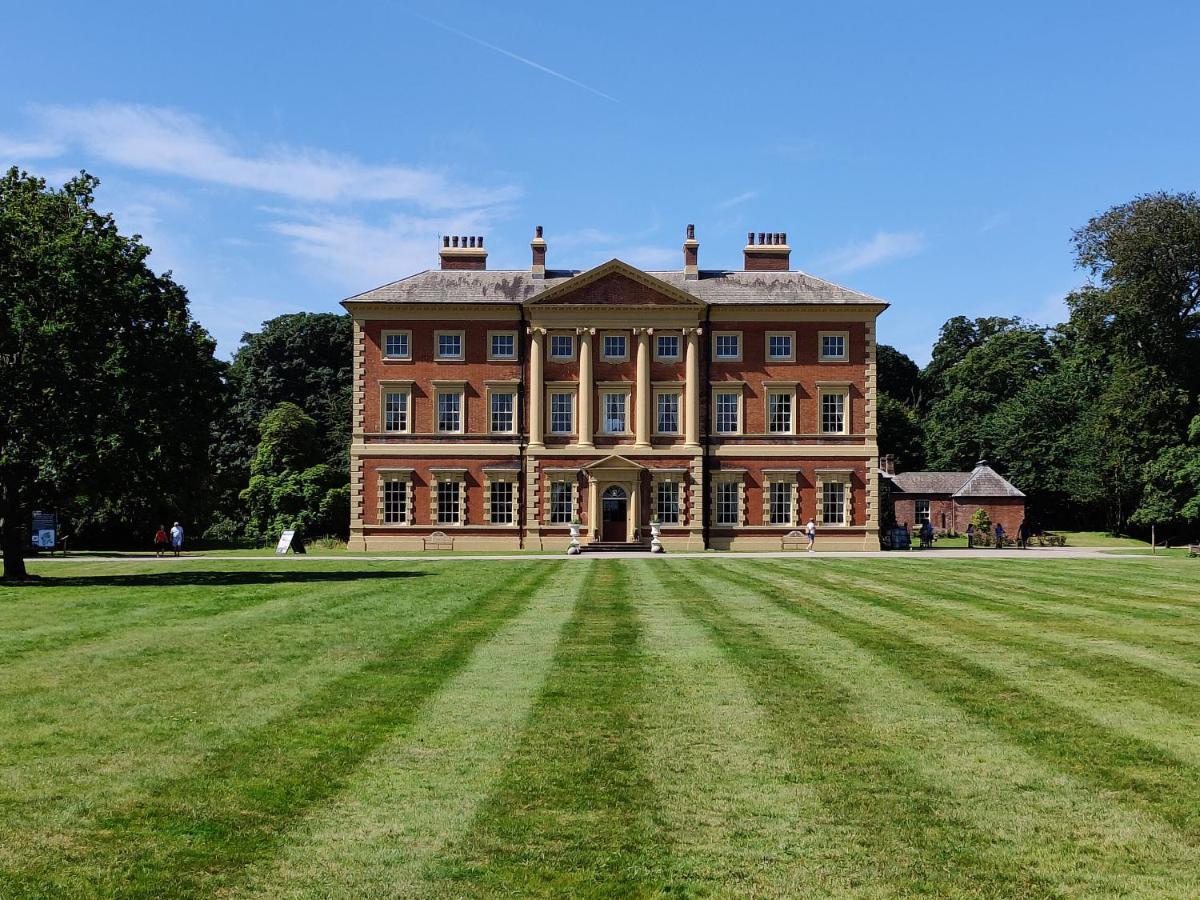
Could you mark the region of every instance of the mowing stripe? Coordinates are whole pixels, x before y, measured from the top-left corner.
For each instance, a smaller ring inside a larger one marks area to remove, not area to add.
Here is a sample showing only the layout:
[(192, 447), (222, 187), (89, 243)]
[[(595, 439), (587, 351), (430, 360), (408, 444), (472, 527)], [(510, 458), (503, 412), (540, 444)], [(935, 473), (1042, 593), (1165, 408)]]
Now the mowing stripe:
[(317, 803), (336, 793), (363, 758), (415, 718), (424, 703), (464, 666), (476, 646), (491, 637), (526, 605), (528, 599), (562, 564), (534, 564), (509, 569), (516, 577), (470, 599), (451, 619), (403, 636), (365, 666), (331, 683), (284, 719), (269, 722), (210, 756), (195, 772), (150, 786), (125, 809), (95, 818), (85, 841), (69, 859), (33, 872), (6, 873), (8, 883), (28, 893), (61, 891), (76, 896), (208, 896), (275, 845), (289, 826)]
[[(1015, 885), (989, 885), (987, 872), (996, 859), (1003, 871), (1019, 871), (1039, 885), (1028, 890), (1034, 894), (1192, 896), (1200, 886), (1200, 853), (1184, 836), (1151, 814), (1115, 803), (1087, 782), (1062, 773), (995, 731), (980, 725), (952, 700), (929, 690), (879, 656), (776, 603), (765, 601), (760, 590), (722, 577), (724, 564), (706, 563), (688, 573), (713, 585), (710, 590), (730, 614), (786, 653), (808, 663), (845, 690), (849, 717), (885, 744), (893, 766), (911, 778), (939, 785), (941, 804), (989, 837), (981, 873), (964, 873), (972, 884), (952, 892), (988, 895), (1021, 893)], [(903, 892), (899, 885), (887, 893)]]
[(862, 623), (880, 627), (906, 639), (985, 668), (1011, 684), (1086, 718), (1101, 727), (1124, 734), (1135, 740), (1160, 747), (1188, 765), (1200, 765), (1200, 721), (1174, 714), (1160, 705), (1135, 696), (1121, 684), (1110, 684), (1075, 672), (1044, 657), (959, 634), (953, 636), (931, 630), (909, 615), (825, 592), (806, 598), (832, 611)]
[(592, 566), (582, 600), (564, 631), (546, 686), (499, 787), (478, 813), (471, 828), (429, 872), (432, 895), (467, 896), (527, 895), (594, 896), (640, 896), (668, 889), (668, 855), (655, 793), (646, 773), (644, 737), (637, 716), (645, 688), (642, 633), (630, 602), (626, 566), (617, 560), (599, 560)]
[(1175, 612), (1149, 617), (1137, 617), (1058, 601), (1059, 594), (1046, 592), (1035, 585), (1015, 583), (1010, 585), (983, 574), (956, 574), (955, 579), (938, 583), (937, 598), (954, 597), (968, 601), (973, 606), (980, 606), (1060, 630), (1091, 635), (1103, 639), (1115, 639), (1131, 645), (1163, 648), (1189, 659), (1200, 659), (1200, 618), (1192, 618)]
[[(803, 655), (778, 648), (767, 632), (729, 614), (730, 593), (725, 585), (712, 586), (705, 574), (722, 574), (722, 565), (706, 563), (677, 565), (672, 572), (686, 612), (704, 625), (742, 672), (753, 695), (767, 711), (782, 743), (790, 748), (797, 777), (820, 797), (824, 814), (802, 827), (813, 832), (817, 846), (804, 862), (815, 870), (805, 875), (828, 885), (821, 893), (909, 894), (1047, 894), (1052, 886), (993, 852), (994, 834), (974, 826), (963, 809), (953, 803), (941, 780), (922, 777), (891, 745), (890, 736), (872, 729), (855, 706), (851, 686), (829, 676), (807, 652)], [(762, 601), (747, 593), (754, 605)]]
[(1117, 641), (1090, 639), (1071, 632), (1063, 633), (1038, 620), (1034, 629), (1029, 621), (1013, 615), (975, 608), (970, 602), (951, 599), (951, 591), (941, 589), (935, 598), (927, 592), (889, 583), (885, 589), (854, 579), (841, 578), (829, 572), (801, 572), (791, 567), (757, 571), (778, 586), (795, 590), (800, 579), (806, 587), (819, 587), (833, 595), (853, 598), (957, 633), (1021, 651), (1034, 649), (1038, 656), (1096, 678), (1119, 682), (1127, 691), (1182, 715), (1200, 719), (1200, 666), (1141, 647)]
[(672, 567), (642, 563), (632, 569), (632, 585), (646, 650), (646, 688), (637, 718), (647, 737), (647, 768), (671, 842), (672, 870), (690, 893), (724, 892), (758, 896), (795, 896), (829, 888), (816, 874), (821, 847), (810, 825), (824, 815), (814, 789), (797, 778), (789, 760), (789, 748), (781, 745), (767, 714), (747, 688), (738, 671), (715, 644), (708, 630), (683, 613)]
[[(974, 566), (962, 566), (955, 574), (956, 578), (985, 580), (1008, 591), (995, 590), (996, 595), (1028, 595), (1031, 588), (1048, 593), (1077, 607), (1102, 611), (1114, 616), (1141, 621), (1186, 621), (1194, 623), (1200, 619), (1200, 609), (1179, 574), (1157, 575), (1145, 566), (1133, 569), (1118, 565), (1109, 570), (1107, 562), (1100, 572), (1089, 566), (1065, 566), (1049, 561), (1040, 561), (1017, 567), (1017, 574), (1000, 563), (987, 563), (985, 569), (976, 572)], [(1089, 576), (1097, 576), (1107, 581), (1121, 584), (1121, 598), (1117, 600), (1097, 596), (1091, 588)]]
[(465, 828), (494, 785), (546, 679), (560, 633), (579, 600), (590, 564), (573, 564), (537, 590), (526, 609), (475, 651), (468, 665), (436, 694), (412, 726), (365, 760), (335, 800), (292, 829), (279, 853), (254, 871), (236, 895), (285, 897), (372, 896), (428, 896), (429, 886), (423, 882), (423, 869)]
[(937, 647), (929, 645), (935, 635), (910, 635), (894, 627), (861, 619), (810, 600), (797, 598), (744, 571), (721, 567), (716, 576), (755, 592), (775, 605), (839, 635), (960, 705), (990, 727), (1004, 734), (1066, 773), (1093, 783), (1100, 790), (1160, 815), (1193, 841), (1200, 839), (1200, 809), (1193, 799), (1197, 772), (1154, 744), (1102, 726), (1083, 714), (1038, 695), (1038, 685), (1047, 683), (1043, 672), (1029, 672), (1030, 684), (1007, 677), (962, 651), (955, 641), (941, 641)]

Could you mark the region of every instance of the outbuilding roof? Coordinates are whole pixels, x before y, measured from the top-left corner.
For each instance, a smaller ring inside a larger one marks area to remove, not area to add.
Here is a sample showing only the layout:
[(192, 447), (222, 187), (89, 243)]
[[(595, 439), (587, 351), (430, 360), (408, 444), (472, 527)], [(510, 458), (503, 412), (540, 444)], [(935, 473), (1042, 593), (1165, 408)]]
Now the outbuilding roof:
[(889, 476), (893, 486), (903, 492), (913, 494), (940, 494), (963, 498), (974, 497), (1024, 497), (1025, 495), (1010, 482), (996, 472), (982, 460), (971, 472), (904, 472)]
[[(533, 300), (542, 292), (564, 284), (584, 273), (578, 270), (548, 270), (544, 279), (534, 279), (528, 270), (427, 270), (345, 299), (346, 303), (396, 303), (513, 304)], [(706, 303), (723, 304), (885, 304), (881, 300), (799, 271), (763, 271), (701, 270), (697, 278), (687, 279), (682, 271), (650, 271), (645, 273)]]

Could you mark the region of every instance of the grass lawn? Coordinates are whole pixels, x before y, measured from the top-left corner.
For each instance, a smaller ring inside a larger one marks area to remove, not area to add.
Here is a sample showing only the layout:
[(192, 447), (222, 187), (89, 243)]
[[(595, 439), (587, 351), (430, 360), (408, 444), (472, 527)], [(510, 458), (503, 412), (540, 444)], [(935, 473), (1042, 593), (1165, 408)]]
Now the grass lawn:
[(263, 565), (258, 561), (34, 563), (42, 584), (0, 589), (0, 897), (68, 896), (364, 897), (742, 895), (1200, 896), (1200, 563), (1178, 559), (958, 559), (500, 560), (457, 564), (399, 560)]

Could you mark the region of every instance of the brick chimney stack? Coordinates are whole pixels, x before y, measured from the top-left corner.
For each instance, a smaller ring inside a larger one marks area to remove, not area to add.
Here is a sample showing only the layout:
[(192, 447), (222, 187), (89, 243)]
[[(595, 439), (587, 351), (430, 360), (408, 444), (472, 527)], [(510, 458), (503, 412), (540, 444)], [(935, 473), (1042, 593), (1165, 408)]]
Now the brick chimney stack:
[(744, 270), (749, 271), (789, 271), (790, 248), (787, 243), (786, 233), (758, 233), (756, 242), (754, 233), (750, 231), (744, 251)]
[(538, 224), (535, 228), (535, 236), (531, 241), (532, 259), (531, 274), (533, 279), (544, 279), (546, 268), (546, 260), (547, 244), (543, 237), (543, 227)]
[(453, 236), (443, 236), (439, 256), (442, 270), (485, 270), (487, 253), (484, 247), (484, 240), (482, 236)]
[(685, 279), (689, 280), (698, 279), (698, 251), (699, 243), (695, 237), (695, 224), (688, 224), (686, 230), (686, 239), (683, 245), (684, 255), (684, 271)]
[(880, 470), (887, 475), (893, 476), (896, 474), (895, 457), (893, 454), (887, 454), (880, 457)]

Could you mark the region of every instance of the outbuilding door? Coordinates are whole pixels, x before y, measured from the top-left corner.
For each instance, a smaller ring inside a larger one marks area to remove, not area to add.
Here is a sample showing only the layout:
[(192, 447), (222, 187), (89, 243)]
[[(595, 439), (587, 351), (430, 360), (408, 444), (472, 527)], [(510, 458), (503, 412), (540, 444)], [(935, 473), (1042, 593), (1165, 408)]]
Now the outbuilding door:
[(625, 489), (618, 485), (612, 485), (603, 491), (602, 500), (602, 524), (601, 541), (606, 542), (627, 542), (628, 498)]

